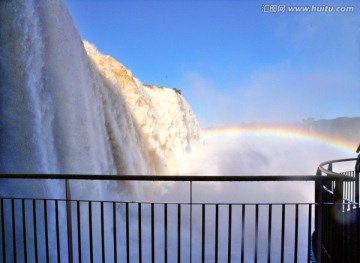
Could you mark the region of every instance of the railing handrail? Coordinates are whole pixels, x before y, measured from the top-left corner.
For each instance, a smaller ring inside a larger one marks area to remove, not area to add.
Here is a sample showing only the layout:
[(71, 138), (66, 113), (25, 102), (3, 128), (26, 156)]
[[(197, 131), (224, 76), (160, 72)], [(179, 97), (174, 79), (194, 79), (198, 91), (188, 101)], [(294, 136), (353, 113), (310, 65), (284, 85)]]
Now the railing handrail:
[(346, 176), (344, 177), (348, 176), (341, 173), (338, 173), (333, 171), (327, 170), (329, 169), (324, 168), (324, 166), (331, 164), (343, 162), (356, 161), (357, 161), (357, 158), (345, 158), (347, 159), (342, 159), (332, 160), (324, 162), (322, 162), (319, 166), (320, 171), (324, 173), (329, 176)]
[[(338, 180), (347, 181), (355, 181), (354, 177), (336, 173), (334, 173), (327, 176), (305, 175), (232, 175), (217, 176), (195, 175), (175, 175), (171, 176), (167, 175), (158, 176), (150, 175), (106, 175), (72, 174), (0, 174), (0, 179), (53, 179), (62, 180), (66, 179), (71, 180), (107, 180), (130, 181), (186, 181), (190, 182), (213, 181), (229, 182), (236, 181), (242, 182), (269, 181), (334, 181)], [(322, 166), (320, 170), (326, 170)], [(355, 158), (350, 160), (356, 160)], [(324, 165), (328, 162), (323, 163)]]

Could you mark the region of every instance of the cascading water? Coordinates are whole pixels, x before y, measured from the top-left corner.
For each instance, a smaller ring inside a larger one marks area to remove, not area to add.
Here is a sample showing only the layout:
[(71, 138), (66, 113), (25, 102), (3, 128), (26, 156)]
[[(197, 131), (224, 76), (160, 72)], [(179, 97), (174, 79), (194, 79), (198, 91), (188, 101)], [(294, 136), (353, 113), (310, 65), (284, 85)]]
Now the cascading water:
[(1, 103), (0, 108), (1, 118), (0, 173), (79, 173), (102, 174), (157, 174), (176, 173), (176, 154), (188, 147), (192, 139), (199, 137), (199, 127), (189, 107), (181, 96), (174, 90), (145, 86), (131, 76), (130, 72), (113, 59), (101, 55), (91, 44), (85, 43), (86, 51), (64, 4), (60, 0), (44, 1), (1, 1), (0, 48)]
[[(1, 89), (1, 166), (3, 172), (20, 171), (47, 172), (57, 170), (57, 161), (53, 155), (55, 150), (51, 147), (52, 135), (51, 126), (53, 111), (49, 95), (44, 89), (44, 47), (41, 32), (39, 17), (33, 1), (14, 3), (9, 1), (1, 3), (1, 55), (0, 59)], [(43, 135), (43, 140), (38, 139)], [(17, 12), (22, 15), (16, 16)]]
[[(179, 169), (177, 158), (191, 147), (191, 142), (199, 138), (199, 126), (187, 103), (175, 89), (161, 88), (143, 84), (132, 76), (128, 70), (112, 58), (100, 54), (91, 44), (82, 41), (63, 2), (59, 0), (5, 0), (0, 2), (0, 173), (115, 174), (125, 175), (140, 174), (177, 174)], [(50, 180), (45, 182), (33, 181), (1, 180), (0, 191), (4, 196), (25, 196), (29, 198), (65, 198), (64, 181)], [(70, 183), (71, 198), (107, 198), (111, 196), (144, 193), (136, 184), (116, 184), (109, 182), (82, 182)], [(62, 224), (66, 224), (66, 204), (59, 204), (59, 219)], [(61, 232), (60, 237), (62, 254), (66, 255), (66, 232)], [(49, 228), (49, 244), (56, 242), (55, 229)], [(11, 208), (4, 203), (2, 207), (2, 213), (11, 214)], [(27, 201), (24, 210), (35, 209), (35, 205)], [(33, 232), (29, 232), (26, 237), (31, 240), (35, 238)], [(15, 216), (21, 216), (21, 209), (14, 209)], [(33, 258), (36, 249), (31, 249), (28, 257)], [(50, 259), (57, 256), (56, 251), (50, 251)], [(38, 223), (43, 226), (45, 220), (40, 216)], [(54, 221), (54, 214), (49, 213), (49, 220)], [(10, 236), (10, 228), (5, 230), (5, 236)], [(12, 224), (10, 218), (6, 218), (5, 224)], [(38, 256), (43, 259), (45, 251), (41, 251)], [(14, 260), (9, 253), (9, 261)], [(25, 256), (19, 253), (20, 258)], [(111, 232), (110, 228), (105, 231)]]
[(132, 76), (131, 72), (113, 58), (100, 54), (89, 42), (84, 42), (84, 46), (94, 66), (98, 71), (104, 80), (112, 86), (116, 92), (123, 96), (130, 111), (135, 125), (139, 132), (144, 142), (144, 149), (147, 155), (150, 159), (150, 165), (156, 170), (158, 174), (164, 173), (177, 174), (179, 167), (177, 161), (178, 157), (191, 147), (191, 143), (199, 138), (199, 126), (194, 115), (189, 106), (182, 96), (175, 89), (161, 88), (150, 85), (144, 85), (137, 79)]

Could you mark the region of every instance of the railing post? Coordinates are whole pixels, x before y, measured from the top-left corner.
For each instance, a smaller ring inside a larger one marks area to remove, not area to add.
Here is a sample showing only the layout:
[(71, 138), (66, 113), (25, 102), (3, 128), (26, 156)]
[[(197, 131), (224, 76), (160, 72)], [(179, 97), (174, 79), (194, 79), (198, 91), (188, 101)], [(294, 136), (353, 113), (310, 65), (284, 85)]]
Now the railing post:
[[(323, 186), (328, 189), (334, 190), (333, 188), (334, 186), (334, 182), (332, 181), (325, 181), (321, 183), (323, 184)], [(331, 163), (329, 163), (328, 167), (328, 171), (331, 171), (332, 173), (333, 169), (333, 164)]]
[(315, 249), (316, 261), (318, 262), (322, 262), (322, 230), (323, 224), (322, 226), (323, 216), (323, 182), (321, 179), (322, 174), (321, 173), (320, 169), (318, 168), (316, 175), (318, 179), (315, 182), (315, 227), (316, 233), (315, 231), (316, 237), (315, 235), (316, 245), (314, 249)]
[(192, 181), (190, 181), (190, 263), (192, 263), (192, 206), (193, 208), (192, 199), (192, 192), (193, 194), (192, 187)]
[(66, 199), (67, 220), (67, 224), (68, 244), (68, 262), (71, 263), (73, 262), (73, 253), (72, 234), (72, 222), (71, 203), (71, 194), (69, 180), (67, 179), (65, 179)]
[[(335, 213), (342, 212), (343, 208), (344, 192), (344, 181), (341, 179), (337, 179), (335, 183), (334, 196), (335, 209)], [(332, 164), (331, 162), (328, 166), (328, 171), (332, 171)]]
[[(359, 181), (360, 165), (360, 153), (357, 158), (356, 164), (355, 167), (355, 201), (358, 205), (359, 207)], [(360, 145), (359, 146), (360, 148)]]
[(342, 179), (337, 179), (334, 191), (334, 200), (336, 207), (336, 212), (342, 212), (343, 208), (343, 199), (344, 201), (343, 193), (344, 183)]

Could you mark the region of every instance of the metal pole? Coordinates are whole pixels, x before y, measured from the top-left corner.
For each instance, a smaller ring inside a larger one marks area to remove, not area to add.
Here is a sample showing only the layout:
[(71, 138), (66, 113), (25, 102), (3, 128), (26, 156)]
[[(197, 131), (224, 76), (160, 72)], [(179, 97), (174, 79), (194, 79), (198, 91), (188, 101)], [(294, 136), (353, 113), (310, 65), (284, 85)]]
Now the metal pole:
[(190, 263), (192, 262), (192, 206), (193, 208), (192, 203), (192, 181), (190, 181)]
[[(360, 153), (357, 158), (357, 159), (355, 167), (355, 201), (358, 205), (359, 203), (359, 181), (360, 165)], [(360, 149), (360, 144), (359, 147)]]
[(67, 179), (65, 179), (66, 199), (67, 219), (67, 224), (68, 244), (68, 262), (71, 263), (73, 262), (73, 253), (72, 234), (72, 222), (71, 203), (71, 194), (69, 180)]
[[(315, 183), (315, 203), (316, 207), (315, 212), (315, 220), (316, 240), (316, 245), (315, 249), (316, 259), (317, 262), (322, 262), (322, 220), (323, 212), (322, 214), (323, 202), (323, 182), (320, 180), (316, 180)], [(317, 176), (322, 176), (320, 169), (318, 169), (316, 175)]]

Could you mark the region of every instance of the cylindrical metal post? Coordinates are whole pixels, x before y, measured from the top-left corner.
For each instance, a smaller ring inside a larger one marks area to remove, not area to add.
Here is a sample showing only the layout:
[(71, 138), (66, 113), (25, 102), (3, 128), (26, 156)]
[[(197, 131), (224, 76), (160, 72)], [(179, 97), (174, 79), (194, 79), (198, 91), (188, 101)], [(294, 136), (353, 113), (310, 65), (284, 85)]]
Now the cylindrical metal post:
[[(316, 242), (315, 253), (317, 262), (322, 262), (322, 223), (323, 195), (323, 181), (321, 180), (316, 180), (315, 183), (315, 222), (316, 238)], [(316, 176), (321, 177), (322, 175), (320, 169), (318, 169), (316, 175)]]
[(68, 259), (69, 263), (72, 263), (73, 261), (73, 253), (72, 234), (72, 222), (71, 217), (72, 219), (71, 208), (71, 194), (69, 180), (65, 178), (66, 199), (66, 203), (67, 217), (67, 225), (68, 243)]
[(355, 167), (355, 201), (358, 205), (359, 203), (359, 181), (360, 165), (360, 153), (357, 158), (356, 164)]

